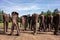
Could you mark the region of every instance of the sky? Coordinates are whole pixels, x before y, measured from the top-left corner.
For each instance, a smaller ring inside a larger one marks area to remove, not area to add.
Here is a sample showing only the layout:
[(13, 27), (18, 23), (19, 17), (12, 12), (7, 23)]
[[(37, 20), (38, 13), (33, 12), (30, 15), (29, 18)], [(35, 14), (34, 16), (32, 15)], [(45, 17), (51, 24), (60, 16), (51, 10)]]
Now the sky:
[(19, 16), (30, 14), (31, 14), (35, 13), (40, 14), (42, 10), (43, 11), (46, 12), (47, 10), (51, 10), (53, 13), (54, 9), (58, 8), (60, 11), (60, 0), (0, 0), (0, 10), (3, 10), (6, 14), (10, 14), (14, 11), (15, 11), (19, 13)]

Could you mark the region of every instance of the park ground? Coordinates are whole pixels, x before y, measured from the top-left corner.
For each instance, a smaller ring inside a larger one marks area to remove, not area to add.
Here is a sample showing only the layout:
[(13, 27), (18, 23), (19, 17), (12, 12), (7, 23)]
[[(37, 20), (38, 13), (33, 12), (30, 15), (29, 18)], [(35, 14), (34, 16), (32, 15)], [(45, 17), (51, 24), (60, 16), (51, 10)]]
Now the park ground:
[[(20, 33), (20, 36), (14, 36), (16, 35), (9, 36), (8, 34), (10, 33), (10, 29), (7, 30), (9, 31), (5, 34), (2, 33), (3, 31), (2, 27), (0, 27), (0, 32), (1, 30), (0, 35), (0, 40), (60, 40), (60, 35), (53, 35), (53, 32), (39, 32), (35, 35), (31, 34), (34, 32), (32, 31), (22, 31), (21, 29)], [(14, 31), (14, 35), (15, 33), (17, 31)], [(0, 25), (1, 26), (2, 26), (2, 22)], [(9, 25), (11, 25), (10, 23)]]

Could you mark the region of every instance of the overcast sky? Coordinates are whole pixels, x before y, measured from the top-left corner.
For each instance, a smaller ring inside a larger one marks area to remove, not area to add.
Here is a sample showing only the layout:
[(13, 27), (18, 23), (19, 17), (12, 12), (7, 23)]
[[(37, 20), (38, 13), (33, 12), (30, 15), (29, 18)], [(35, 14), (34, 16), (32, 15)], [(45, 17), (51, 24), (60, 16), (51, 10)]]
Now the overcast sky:
[(4, 10), (5, 13), (10, 14), (11, 14), (12, 11), (17, 11), (19, 13), (19, 17), (20, 16), (28, 14), (38, 13), (38, 14), (42, 11), (46, 12), (48, 9), (52, 11), (57, 8), (60, 10), (60, 0), (0, 0), (0, 10)]

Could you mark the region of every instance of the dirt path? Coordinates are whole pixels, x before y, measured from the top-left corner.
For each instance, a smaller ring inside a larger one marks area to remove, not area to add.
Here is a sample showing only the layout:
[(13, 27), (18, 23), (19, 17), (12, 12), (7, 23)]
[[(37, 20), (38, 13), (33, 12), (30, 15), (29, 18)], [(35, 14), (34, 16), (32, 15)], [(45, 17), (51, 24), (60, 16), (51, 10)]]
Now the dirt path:
[[(21, 31), (20, 36), (12, 36), (0, 34), (0, 40), (60, 40), (60, 35), (57, 36), (52, 34), (54, 33), (50, 32), (40, 32), (35, 35), (33, 35), (31, 31)], [(9, 32), (8, 31), (8, 33), (9, 33)]]

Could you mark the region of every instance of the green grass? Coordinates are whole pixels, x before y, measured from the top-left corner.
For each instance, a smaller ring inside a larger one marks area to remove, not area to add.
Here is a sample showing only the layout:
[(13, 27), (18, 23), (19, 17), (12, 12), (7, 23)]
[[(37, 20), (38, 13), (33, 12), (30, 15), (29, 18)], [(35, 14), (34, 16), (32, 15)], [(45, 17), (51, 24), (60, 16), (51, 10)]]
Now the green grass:
[[(12, 25), (11, 21), (8, 25), (8, 26), (10, 29)], [(0, 23), (0, 28), (4, 27), (3, 26), (3, 23)], [(19, 25), (20, 27), (20, 22)]]
[(3, 23), (0, 23), (0, 27), (3, 27)]
[[(11, 21), (8, 25), (8, 28), (11, 28), (12, 24)], [(0, 23), (0, 28), (3, 28), (3, 23)], [(37, 27), (39, 27), (39, 23), (37, 23)], [(19, 22), (19, 26), (20, 28), (20, 24)]]

